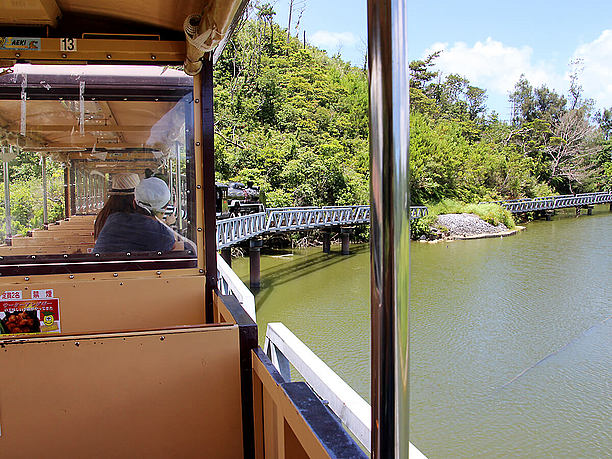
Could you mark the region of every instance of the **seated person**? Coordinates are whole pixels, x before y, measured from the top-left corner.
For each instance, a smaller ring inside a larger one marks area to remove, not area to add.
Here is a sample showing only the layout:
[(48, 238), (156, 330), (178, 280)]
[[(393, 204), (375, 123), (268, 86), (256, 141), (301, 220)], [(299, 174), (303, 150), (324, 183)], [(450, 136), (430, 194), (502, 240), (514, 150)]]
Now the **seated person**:
[(134, 192), (135, 188), (140, 182), (138, 174), (130, 173), (119, 173), (113, 175), (111, 189), (109, 192), (109, 198), (103, 207), (99, 212), (94, 223), (94, 239), (97, 239), (109, 215), (115, 212), (132, 212), (136, 210), (134, 199)]
[[(170, 192), (164, 181), (155, 177), (142, 180), (135, 188), (134, 193), (131, 197), (131, 203), (121, 210), (110, 213), (106, 218), (105, 222), (97, 238), (93, 253), (105, 253), (139, 251), (170, 251), (175, 247), (176, 235), (170, 228), (155, 218), (155, 212), (162, 212), (170, 199)], [(117, 193), (113, 180), (113, 189), (111, 197), (113, 192)], [(125, 197), (130, 196), (124, 189)]]

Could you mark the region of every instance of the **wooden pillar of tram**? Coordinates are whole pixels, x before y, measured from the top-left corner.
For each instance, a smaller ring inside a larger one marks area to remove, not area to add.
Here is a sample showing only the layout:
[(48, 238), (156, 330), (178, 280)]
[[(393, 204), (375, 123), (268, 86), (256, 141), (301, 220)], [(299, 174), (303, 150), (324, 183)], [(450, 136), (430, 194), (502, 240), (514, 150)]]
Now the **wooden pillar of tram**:
[[(205, 258), (204, 262), (206, 281), (205, 293), (206, 315), (206, 322), (211, 324), (214, 320), (213, 313), (213, 293), (217, 286), (217, 271), (216, 222), (215, 191), (214, 122), (213, 99), (213, 64), (212, 59), (203, 58), (202, 68), (195, 81), (200, 81), (200, 89), (199, 93), (201, 100), (194, 93), (196, 110), (199, 102), (201, 117), (201, 142), (203, 162), (202, 176), (204, 237)], [(197, 148), (201, 145), (196, 133), (195, 143)], [(177, 171), (181, 171), (177, 163)], [(180, 194), (176, 198), (180, 202)], [(196, 127), (195, 132), (199, 132)], [(202, 228), (198, 228), (199, 233)]]

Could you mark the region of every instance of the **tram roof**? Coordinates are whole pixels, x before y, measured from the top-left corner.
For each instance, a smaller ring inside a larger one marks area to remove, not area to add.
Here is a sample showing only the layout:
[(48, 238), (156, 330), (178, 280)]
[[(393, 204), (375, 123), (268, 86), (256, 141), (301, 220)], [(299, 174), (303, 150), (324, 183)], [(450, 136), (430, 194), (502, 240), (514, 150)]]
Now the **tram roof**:
[[(246, 2), (242, 0), (175, 0), (170, 2), (166, 0), (131, 0), (127, 2), (122, 0), (29, 0), (25, 2), (15, 2), (3, 1), (0, 11), (0, 26), (49, 26), (53, 28), (76, 30), (80, 25), (73, 20), (80, 17), (100, 20), (95, 30), (87, 30), (87, 33), (108, 31), (115, 28), (117, 24), (130, 23), (149, 27), (151, 31), (165, 32), (174, 31), (183, 32), (185, 18), (192, 14), (203, 14), (212, 28), (223, 35), (228, 31), (237, 14)], [(133, 33), (129, 30), (124, 30), (126, 34)]]

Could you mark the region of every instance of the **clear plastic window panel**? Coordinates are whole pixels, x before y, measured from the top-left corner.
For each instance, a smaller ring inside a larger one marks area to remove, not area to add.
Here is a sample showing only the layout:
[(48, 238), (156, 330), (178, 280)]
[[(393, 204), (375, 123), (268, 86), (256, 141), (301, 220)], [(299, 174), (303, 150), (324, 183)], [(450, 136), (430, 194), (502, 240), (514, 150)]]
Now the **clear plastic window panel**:
[[(177, 71), (151, 67), (146, 68), (99, 66), (39, 66), (17, 65), (14, 73), (0, 76), (0, 137), (3, 185), (0, 189), (0, 254), (3, 258), (30, 256), (34, 258), (56, 255), (69, 260), (78, 254), (107, 258), (112, 254), (144, 258), (164, 252), (187, 257), (195, 257), (195, 204), (190, 198), (195, 196), (193, 133), (193, 95), (191, 78)], [(170, 246), (170, 233), (175, 243)]]

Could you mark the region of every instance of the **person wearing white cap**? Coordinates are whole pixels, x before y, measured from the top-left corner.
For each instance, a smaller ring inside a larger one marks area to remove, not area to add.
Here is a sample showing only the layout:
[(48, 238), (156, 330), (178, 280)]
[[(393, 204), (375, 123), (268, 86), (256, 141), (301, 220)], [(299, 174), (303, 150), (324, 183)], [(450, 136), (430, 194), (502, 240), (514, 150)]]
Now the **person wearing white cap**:
[[(164, 181), (155, 177), (151, 177), (136, 184), (133, 189), (127, 188), (116, 189), (114, 180), (112, 193), (122, 193), (118, 196), (124, 196), (127, 202), (131, 199), (131, 203), (122, 210), (113, 212), (108, 215), (96, 241), (93, 253), (135, 252), (140, 251), (169, 251), (174, 248), (176, 240), (175, 232), (154, 217), (156, 212), (161, 212), (170, 200), (170, 192)], [(121, 186), (125, 186), (135, 183), (132, 181), (128, 183), (117, 183)]]

